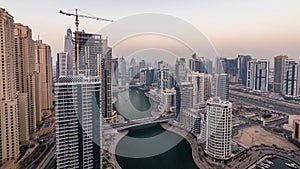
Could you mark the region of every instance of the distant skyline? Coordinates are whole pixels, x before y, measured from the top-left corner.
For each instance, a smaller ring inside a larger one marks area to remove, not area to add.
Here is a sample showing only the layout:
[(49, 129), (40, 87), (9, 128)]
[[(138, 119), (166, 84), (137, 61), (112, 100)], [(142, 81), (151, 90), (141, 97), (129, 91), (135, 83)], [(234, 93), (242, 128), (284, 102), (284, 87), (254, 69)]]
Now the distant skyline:
[[(182, 1), (176, 0), (171, 2), (165, 0), (143, 1), (131, 0), (123, 1), (119, 0), (113, 1), (92, 1), (68, 0), (61, 1), (57, 0), (45, 1), (29, 0), (25, 1), (3, 0), (1, 3), (1, 7), (6, 9), (14, 18), (15, 22), (19, 22), (30, 27), (33, 31), (33, 38), (37, 40), (38, 34), (43, 41), (52, 46), (52, 56), (55, 57), (57, 52), (63, 51), (64, 38), (67, 28), (71, 28), (74, 32), (74, 17), (67, 17), (58, 13), (59, 10), (68, 11), (77, 8), (88, 13), (89, 15), (116, 20), (132, 15), (146, 12), (168, 14), (184, 20), (192, 24), (210, 40), (215, 47), (220, 56), (233, 58), (240, 54), (249, 54), (256, 58), (267, 58), (273, 61), (273, 57), (281, 54), (285, 54), (292, 58), (299, 60), (300, 50), (300, 1), (296, 0), (263, 0), (265, 1), (253, 0), (242, 1), (234, 0), (225, 1), (217, 0), (208, 1), (200, 0)], [(93, 33), (98, 32), (109, 23), (80, 18), (80, 30)]]

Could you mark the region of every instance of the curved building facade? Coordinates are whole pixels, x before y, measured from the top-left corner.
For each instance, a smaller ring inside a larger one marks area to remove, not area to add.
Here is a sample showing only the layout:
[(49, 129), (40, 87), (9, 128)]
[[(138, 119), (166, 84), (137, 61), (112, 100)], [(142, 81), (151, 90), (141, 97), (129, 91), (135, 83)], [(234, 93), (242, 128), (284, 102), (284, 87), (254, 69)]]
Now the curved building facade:
[(230, 158), (231, 156), (232, 129), (232, 103), (230, 102), (221, 100), (219, 97), (215, 97), (208, 100), (207, 103), (206, 109), (207, 113), (206, 126), (206, 139), (205, 150), (208, 155), (213, 158), (219, 160), (226, 160)]

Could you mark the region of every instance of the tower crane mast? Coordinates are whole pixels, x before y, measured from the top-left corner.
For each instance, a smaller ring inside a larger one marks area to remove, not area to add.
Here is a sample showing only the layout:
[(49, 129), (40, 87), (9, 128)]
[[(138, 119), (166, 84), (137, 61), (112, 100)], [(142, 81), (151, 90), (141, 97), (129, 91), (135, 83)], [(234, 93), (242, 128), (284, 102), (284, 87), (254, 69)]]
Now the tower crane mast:
[(84, 15), (78, 14), (78, 9), (75, 9), (75, 14), (73, 13), (63, 12), (65, 11), (60, 10), (59, 13), (67, 16), (75, 16), (75, 29), (76, 27), (75, 36), (75, 64), (76, 74), (78, 74), (78, 64), (77, 60), (79, 55), (79, 17), (91, 19), (102, 21), (113, 22), (113, 20), (107, 19), (96, 17)]

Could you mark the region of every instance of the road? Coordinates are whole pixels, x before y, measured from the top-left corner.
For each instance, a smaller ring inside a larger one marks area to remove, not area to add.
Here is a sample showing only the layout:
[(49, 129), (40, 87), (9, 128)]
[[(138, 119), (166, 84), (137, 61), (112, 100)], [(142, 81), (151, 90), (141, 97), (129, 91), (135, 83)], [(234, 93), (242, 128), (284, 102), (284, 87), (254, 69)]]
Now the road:
[(274, 111), (275, 112), (279, 112), (287, 115), (294, 114), (300, 114), (300, 105), (283, 101), (272, 99), (265, 97), (253, 95), (235, 91), (230, 91), (230, 100), (234, 102), (242, 102), (259, 107)]

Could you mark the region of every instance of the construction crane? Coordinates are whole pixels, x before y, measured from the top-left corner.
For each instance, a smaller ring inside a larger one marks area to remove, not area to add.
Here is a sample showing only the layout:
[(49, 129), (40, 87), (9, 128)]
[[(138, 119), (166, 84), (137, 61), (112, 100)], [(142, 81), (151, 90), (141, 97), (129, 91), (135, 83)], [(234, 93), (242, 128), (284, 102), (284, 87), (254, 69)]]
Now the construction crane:
[(79, 17), (91, 19), (103, 21), (113, 22), (113, 20), (107, 19), (96, 17), (84, 15), (78, 14), (78, 9), (75, 9), (75, 14), (73, 13), (63, 12), (65, 11), (60, 10), (59, 13), (67, 16), (75, 16), (75, 25), (76, 29), (75, 34), (75, 61), (76, 71), (76, 75), (78, 72), (78, 65), (77, 58), (79, 55)]

